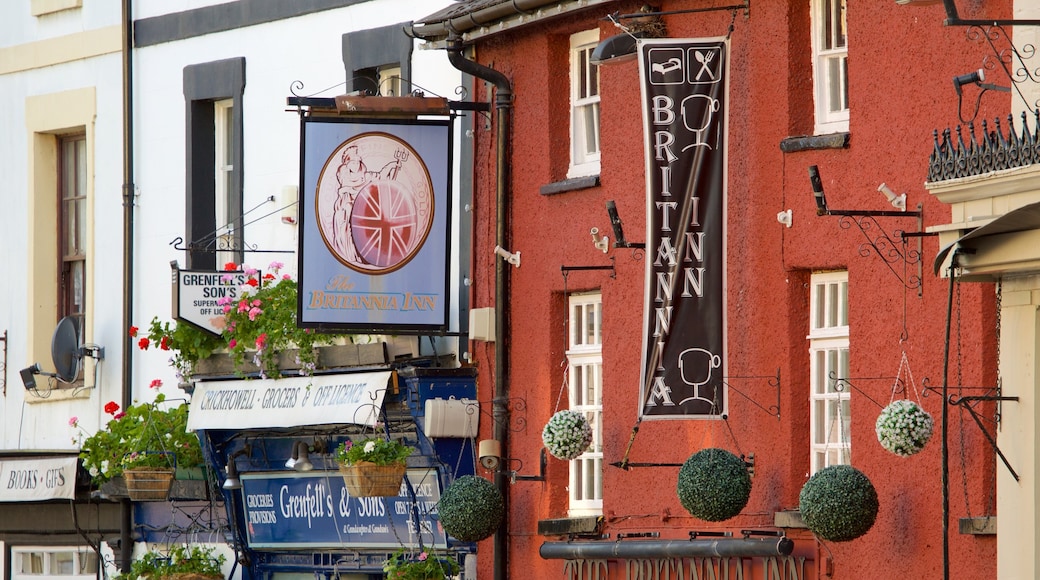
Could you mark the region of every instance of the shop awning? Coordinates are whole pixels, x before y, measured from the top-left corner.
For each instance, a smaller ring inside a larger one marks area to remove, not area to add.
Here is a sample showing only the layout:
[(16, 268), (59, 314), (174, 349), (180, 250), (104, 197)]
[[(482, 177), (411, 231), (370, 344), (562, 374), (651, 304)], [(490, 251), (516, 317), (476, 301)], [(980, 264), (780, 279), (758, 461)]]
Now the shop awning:
[(354, 424), (375, 426), (392, 371), (380, 371), (367, 373), (338, 374), (274, 379), (198, 382), (192, 395), (187, 426), (188, 430), (269, 428), (332, 424)]
[(0, 459), (0, 502), (32, 502), (56, 499), (74, 499), (78, 456), (70, 455), (58, 457), (6, 458)]
[(725, 557), (765, 557), (790, 555), (794, 547), (794, 542), (786, 537), (764, 539), (756, 538), (724, 538), (681, 540), (662, 540), (644, 541), (640, 540), (608, 541), (544, 542), (540, 548), (540, 556), (545, 559), (619, 559), (664, 558)]
[(973, 248), (971, 241), (990, 236), (1040, 229), (1040, 202), (1021, 207), (993, 220), (989, 223), (974, 229), (961, 237), (954, 242), (940, 249), (933, 264), (934, 274), (938, 275), (948, 254), (956, 248)]

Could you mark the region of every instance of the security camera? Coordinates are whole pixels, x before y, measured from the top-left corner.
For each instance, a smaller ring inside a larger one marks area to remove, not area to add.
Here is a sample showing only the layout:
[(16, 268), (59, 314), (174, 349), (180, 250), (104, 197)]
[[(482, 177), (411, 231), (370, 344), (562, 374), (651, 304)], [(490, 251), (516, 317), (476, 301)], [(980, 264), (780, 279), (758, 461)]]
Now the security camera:
[(520, 266), (521, 254), (518, 250), (516, 253), (511, 253), (497, 244), (494, 249), (494, 252), (507, 262), (519, 268)]
[(501, 464), (501, 445), (499, 441), (491, 439), (481, 440), (478, 447), (479, 461), (482, 467), (490, 471), (496, 471)]

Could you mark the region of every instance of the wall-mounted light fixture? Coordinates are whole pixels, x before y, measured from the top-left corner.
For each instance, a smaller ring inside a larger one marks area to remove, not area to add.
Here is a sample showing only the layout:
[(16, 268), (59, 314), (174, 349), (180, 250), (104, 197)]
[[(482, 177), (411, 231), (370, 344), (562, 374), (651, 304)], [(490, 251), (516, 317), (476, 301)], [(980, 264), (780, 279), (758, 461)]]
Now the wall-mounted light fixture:
[(512, 484), (518, 481), (545, 481), (545, 472), (547, 460), (545, 448), (540, 448), (539, 463), (539, 475), (521, 475), (518, 470), (509, 470), (504, 468), (511, 461), (520, 461), (514, 459), (501, 457), (501, 442), (491, 439), (479, 441), (478, 448), (479, 462), (486, 470), (494, 472), (502, 471), (508, 473)]
[(521, 256), (519, 251), (512, 253), (500, 246), (496, 245), (493, 251), (507, 262), (518, 268), (520, 267)]
[(232, 453), (228, 458), (226, 468), (226, 477), (224, 482), (222, 488), (226, 490), (235, 490), (243, 488), (240, 480), (236, 462), (237, 457), (249, 454), (250, 450), (247, 446)]
[[(314, 466), (309, 457), (311, 449), (305, 441), (296, 441), (293, 445), (291, 457), (285, 463), (285, 467), (300, 472), (305, 472), (313, 470)], [(319, 441), (315, 441), (313, 451), (317, 453), (322, 451), (321, 446)]]
[(609, 240), (608, 236), (604, 235), (600, 238), (599, 233), (599, 229), (596, 227), (592, 227), (590, 232), (595, 248), (607, 254), (609, 247)]
[(616, 35), (606, 38), (597, 45), (589, 59), (590, 63), (594, 65), (598, 65), (619, 63), (629, 61), (635, 59), (637, 54), (637, 43), (638, 39), (637, 35), (626, 31)]
[(878, 191), (882, 193), (890, 204), (897, 209), (904, 211), (906, 210), (906, 192), (898, 195), (893, 192), (885, 183), (881, 183), (878, 188)]

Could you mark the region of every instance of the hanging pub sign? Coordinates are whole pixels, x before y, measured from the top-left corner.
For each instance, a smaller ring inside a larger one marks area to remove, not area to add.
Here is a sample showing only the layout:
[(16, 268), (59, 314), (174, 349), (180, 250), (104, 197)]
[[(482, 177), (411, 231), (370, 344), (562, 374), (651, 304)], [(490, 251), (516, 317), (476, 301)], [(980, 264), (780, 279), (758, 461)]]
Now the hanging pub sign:
[(645, 418), (719, 417), (727, 411), (723, 381), (725, 370), (726, 190), (726, 144), (728, 43), (725, 39), (665, 39), (640, 41), (639, 55), (646, 150), (647, 200), (646, 285), (641, 392), (641, 416)]
[(228, 298), (237, 301), (240, 296), (240, 289), (245, 283), (247, 278), (242, 271), (219, 271), (181, 270), (174, 263), (173, 286), (173, 317), (180, 321), (186, 321), (210, 333), (218, 336), (223, 332), (225, 325), (224, 311), (219, 299)]
[(448, 313), (448, 263), (450, 247), (451, 132), (448, 120), (379, 120), (305, 115), (302, 119), (301, 160), (298, 323), (301, 327), (342, 331), (433, 332), (446, 330)]

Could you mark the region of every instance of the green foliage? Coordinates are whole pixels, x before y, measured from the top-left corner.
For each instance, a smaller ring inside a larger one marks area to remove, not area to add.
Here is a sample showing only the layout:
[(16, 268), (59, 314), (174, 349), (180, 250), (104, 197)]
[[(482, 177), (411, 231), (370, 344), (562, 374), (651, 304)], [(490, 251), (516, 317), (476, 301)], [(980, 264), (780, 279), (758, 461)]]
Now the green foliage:
[(184, 546), (173, 546), (167, 555), (157, 551), (150, 551), (131, 563), (131, 567), (128, 573), (115, 576), (112, 580), (137, 580), (141, 579), (160, 580), (176, 574), (194, 573), (221, 579), (224, 577), (221, 568), (226, 559), (224, 555), (214, 555), (215, 548), (192, 546), (190, 549)]
[(848, 541), (857, 538), (868, 532), (875, 522), (879, 507), (878, 497), (875, 489), (865, 474), (848, 465), (834, 465), (817, 472), (805, 484), (800, 493), (800, 506), (801, 516), (810, 530), (822, 539), (838, 542)]
[(455, 480), (443, 493), (438, 503), (438, 512), (441, 523), (446, 533), (459, 540), (467, 542), (480, 541), (492, 535), (500, 525), (505, 507), (504, 500), (499, 490), (490, 481), (474, 476), (462, 476)]
[[(117, 403), (111, 400), (104, 408), (112, 417), (104, 428), (80, 441), (80, 458), (93, 479), (99, 485), (122, 474), (125, 469), (136, 467), (192, 467), (204, 465), (199, 439), (195, 434), (186, 430), (188, 405), (184, 403), (164, 409), (165, 395), (159, 392), (153, 402), (136, 403), (121, 413)], [(79, 422), (77, 417), (71, 417), (69, 425), (79, 428)], [(153, 381), (153, 388), (161, 387), (161, 382)]]
[[(301, 368), (301, 374), (310, 375), (316, 366), (317, 358), (316, 346), (327, 343), (331, 340), (330, 336), (316, 334), (313, 329), (305, 329), (297, 327), (297, 282), (287, 275), (278, 275), (283, 264), (273, 261), (264, 274), (245, 265), (240, 266), (246, 275), (246, 282), (238, 299), (221, 299), (225, 314), (226, 324), (223, 336), (237, 369), (245, 363), (247, 354), (252, 354), (252, 361), (260, 367), (262, 377), (279, 378), (278, 355), (280, 351), (294, 348), (298, 349), (298, 362)], [(235, 264), (228, 264), (226, 268), (236, 269)]]
[[(173, 323), (154, 317), (150, 323), (146, 335), (139, 338), (138, 346), (142, 351), (153, 347), (162, 350), (171, 351), (170, 364), (177, 370), (178, 380), (189, 380), (194, 366), (199, 360), (207, 358), (215, 351), (223, 347), (225, 343), (221, 338), (188, 323)], [(131, 337), (137, 338), (139, 329), (133, 325), (129, 331)]]
[(346, 441), (340, 444), (336, 451), (336, 458), (339, 463), (351, 465), (364, 461), (374, 463), (378, 465), (404, 464), (407, 458), (413, 453), (414, 449), (401, 443), (397, 440), (381, 438), (368, 438), (356, 443)]
[(680, 469), (678, 477), (677, 492), (681, 503), (693, 516), (706, 521), (722, 521), (736, 516), (746, 505), (749, 499), (752, 483), (744, 461), (729, 451), (715, 448), (708, 448), (700, 451), (689, 457)]
[(383, 565), (383, 570), (388, 580), (440, 580), (457, 575), (459, 571), (459, 566), (456, 560), (450, 557), (440, 558), (426, 552), (422, 552), (413, 559), (409, 557), (408, 552), (404, 549), (400, 549), (387, 559)]

